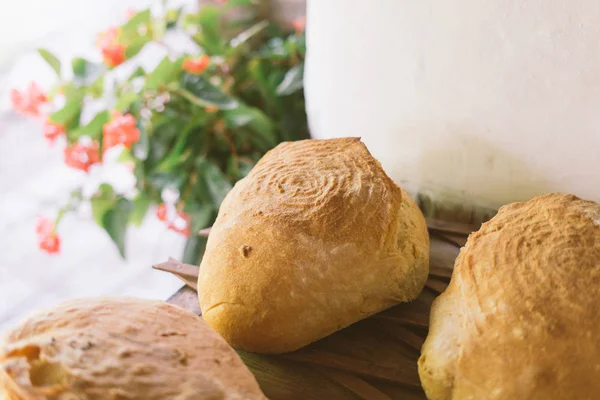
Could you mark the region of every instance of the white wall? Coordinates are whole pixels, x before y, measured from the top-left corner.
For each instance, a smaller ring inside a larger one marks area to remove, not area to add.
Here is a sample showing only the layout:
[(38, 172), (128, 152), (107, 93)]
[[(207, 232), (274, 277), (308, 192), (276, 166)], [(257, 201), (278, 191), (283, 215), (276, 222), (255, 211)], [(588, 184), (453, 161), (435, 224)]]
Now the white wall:
[(566, 1), (560, 0), (461, 0), (435, 1), (380, 0), (367, 2), (362, 0), (309, 0), (307, 34), (309, 53), (305, 80), (311, 130), (316, 137), (360, 136), (394, 179), (411, 190), (432, 193), (439, 197), (453, 197), (490, 207), (552, 191), (570, 192), (600, 202), (600, 2), (593, 0)]
[(0, 61), (33, 45), (39, 40), (58, 31), (72, 28), (73, 35), (81, 34), (86, 35), (103, 29), (106, 24), (113, 23), (122, 18), (127, 8), (132, 7), (140, 8), (152, 3), (153, 0), (20, 0), (0, 0)]

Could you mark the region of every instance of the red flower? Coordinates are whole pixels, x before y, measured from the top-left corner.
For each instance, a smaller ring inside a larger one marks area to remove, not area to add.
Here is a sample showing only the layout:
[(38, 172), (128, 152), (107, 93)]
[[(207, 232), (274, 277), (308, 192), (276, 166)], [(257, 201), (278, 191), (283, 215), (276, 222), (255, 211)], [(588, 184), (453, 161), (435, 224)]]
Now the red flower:
[(125, 61), (125, 46), (118, 42), (119, 30), (117, 27), (113, 26), (98, 35), (96, 43), (101, 50), (104, 62), (109, 66), (114, 67), (119, 65)]
[(76, 143), (64, 149), (64, 157), (66, 165), (72, 168), (81, 170), (88, 172), (91, 165), (100, 162), (99, 150), (97, 143), (93, 142), (89, 145), (85, 145), (81, 143)]
[(304, 32), (306, 24), (306, 18), (305, 16), (295, 19), (292, 23), (292, 25), (298, 35), (302, 34)]
[(54, 222), (50, 220), (47, 218), (40, 218), (37, 223), (36, 226), (36, 234), (39, 236), (47, 236), (53, 232), (54, 228)]
[(167, 219), (167, 208), (166, 204), (162, 203), (163, 204), (159, 204), (156, 210), (156, 214), (159, 220), (164, 221), (168, 220)]
[(41, 218), (37, 223), (36, 228), (36, 232), (38, 241), (38, 245), (40, 249), (50, 254), (58, 253), (60, 250), (60, 239), (54, 230), (54, 222), (46, 218)]
[(111, 67), (115, 67), (121, 64), (125, 61), (125, 46), (119, 44), (115, 44), (102, 50), (103, 59), (106, 64)]
[(189, 73), (194, 74), (200, 74), (208, 68), (210, 64), (210, 57), (207, 55), (203, 55), (196, 58), (189, 58), (184, 61), (183, 65), (183, 69)]
[(115, 26), (111, 26), (105, 31), (99, 33), (97, 37), (96, 44), (100, 49), (107, 47), (117, 42), (119, 34), (119, 28)]
[(191, 217), (187, 214), (181, 211), (177, 211), (177, 216), (174, 220), (169, 223), (168, 228), (169, 229), (188, 237), (190, 236), (190, 227)]
[(13, 109), (22, 114), (30, 116), (39, 116), (41, 113), (40, 106), (47, 101), (47, 98), (38, 84), (31, 81), (26, 91), (19, 91), (15, 89), (11, 89), (11, 100)]
[(53, 233), (48, 236), (39, 238), (38, 243), (40, 249), (50, 254), (60, 253), (60, 239), (57, 234)]
[(127, 148), (131, 148), (132, 144), (136, 143), (140, 138), (140, 132), (136, 125), (136, 120), (134, 116), (130, 114), (123, 115), (119, 113), (113, 113), (113, 120), (105, 124), (103, 128), (103, 147), (104, 151), (112, 147), (122, 144)]
[(65, 133), (65, 127), (60, 124), (55, 123), (49, 120), (48, 119), (45, 123), (43, 128), (44, 136), (51, 145), (55, 142), (55, 141), (60, 135)]

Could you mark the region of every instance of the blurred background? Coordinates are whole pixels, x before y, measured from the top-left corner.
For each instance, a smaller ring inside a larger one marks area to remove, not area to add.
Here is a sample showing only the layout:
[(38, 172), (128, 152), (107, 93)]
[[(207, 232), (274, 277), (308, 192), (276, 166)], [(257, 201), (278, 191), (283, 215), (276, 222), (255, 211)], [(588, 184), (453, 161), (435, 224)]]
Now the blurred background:
[[(0, 256), (0, 331), (29, 312), (72, 297), (116, 294), (165, 299), (182, 285), (176, 277), (150, 268), (172, 256), (195, 264), (201, 256), (204, 241), (195, 232), (211, 224), (224, 193), (245, 174), (262, 154), (280, 141), (307, 137), (302, 84), (304, 2), (293, 1), (279, 13), (280, 22), (250, 1), (216, 1), (205, 7), (194, 1), (106, 0), (25, 0), (0, 6)], [(281, 115), (278, 97), (295, 109), (294, 115)]]

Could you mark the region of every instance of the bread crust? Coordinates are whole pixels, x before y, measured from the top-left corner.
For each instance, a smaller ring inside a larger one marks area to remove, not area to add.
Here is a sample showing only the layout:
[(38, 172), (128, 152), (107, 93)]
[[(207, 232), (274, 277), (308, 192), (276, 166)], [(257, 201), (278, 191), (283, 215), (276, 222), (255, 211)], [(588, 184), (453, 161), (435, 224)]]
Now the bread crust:
[(198, 280), (199, 299), (204, 319), (234, 347), (254, 352), (277, 353), (293, 351), (386, 308), (416, 298), (422, 289), (428, 274), (429, 239), (424, 218), (414, 201), (392, 181), (358, 138), (308, 140), (281, 144), (264, 156), (246, 178), (239, 181), (225, 199), (209, 237)]
[(433, 400), (492, 399), (600, 399), (600, 308), (598, 300), (600, 293), (600, 205), (570, 195), (550, 194), (522, 203), (515, 203), (502, 207), (496, 216), (471, 235), (456, 261), (452, 279), (446, 291), (432, 305), (430, 330), (419, 360), (419, 374), (428, 398)]
[(120, 297), (71, 300), (50, 310), (35, 314), (7, 334), (0, 346), (0, 392), (5, 391), (8, 400), (194, 400), (200, 399), (225, 400), (265, 399), (256, 381), (233, 349), (198, 317), (180, 308), (163, 302)]

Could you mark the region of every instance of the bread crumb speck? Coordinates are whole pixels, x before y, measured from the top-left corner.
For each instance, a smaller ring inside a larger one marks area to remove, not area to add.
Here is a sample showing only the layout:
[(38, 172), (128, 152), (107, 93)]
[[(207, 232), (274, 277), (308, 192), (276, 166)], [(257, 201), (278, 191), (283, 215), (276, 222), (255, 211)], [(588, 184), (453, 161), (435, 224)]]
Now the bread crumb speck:
[(240, 251), (241, 255), (245, 258), (248, 258), (250, 254), (251, 250), (252, 252), (252, 247), (247, 245), (243, 245), (240, 249)]

